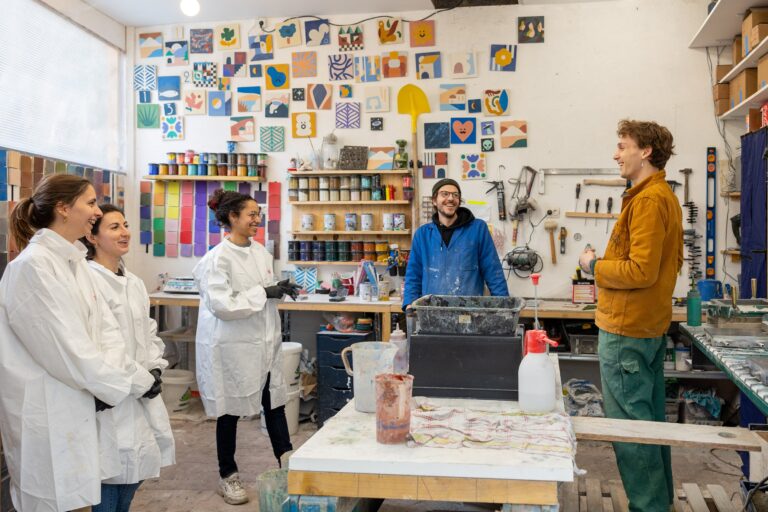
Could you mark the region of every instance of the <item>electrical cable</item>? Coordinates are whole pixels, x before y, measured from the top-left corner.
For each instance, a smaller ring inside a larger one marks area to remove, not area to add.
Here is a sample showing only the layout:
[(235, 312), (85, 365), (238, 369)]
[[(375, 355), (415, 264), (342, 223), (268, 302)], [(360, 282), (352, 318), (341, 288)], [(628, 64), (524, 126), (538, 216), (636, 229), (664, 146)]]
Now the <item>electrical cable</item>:
[[(412, 20), (401, 18), (403, 22), (413, 22), (424, 21), (440, 13), (453, 10), (459, 7), (465, 0), (457, 0), (455, 4), (450, 7), (438, 9), (423, 17), (418, 19)], [(353, 22), (338, 24), (328, 21), (328, 25), (338, 27), (350, 25), (354, 25), (378, 19), (392, 19), (398, 17), (387, 15), (377, 15)], [(308, 18), (318, 20), (327, 20), (327, 18), (323, 18), (315, 15), (300, 15), (285, 19), (280, 23), (283, 23), (298, 19)], [(264, 20), (259, 20), (259, 26), (262, 31), (266, 33), (274, 33), (276, 29), (268, 30), (264, 27)]]
[(751, 489), (748, 493), (746, 497), (744, 505), (741, 512), (747, 512), (750, 507), (749, 507), (754, 495), (768, 480), (768, 476), (766, 476)]

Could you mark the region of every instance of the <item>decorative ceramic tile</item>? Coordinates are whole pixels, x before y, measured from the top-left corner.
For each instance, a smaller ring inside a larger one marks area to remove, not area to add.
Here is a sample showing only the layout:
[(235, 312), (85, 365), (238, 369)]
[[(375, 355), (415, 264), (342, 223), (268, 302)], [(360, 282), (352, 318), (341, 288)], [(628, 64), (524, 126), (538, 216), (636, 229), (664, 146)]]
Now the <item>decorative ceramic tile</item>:
[(213, 29), (207, 28), (200, 29), (190, 29), (190, 53), (195, 54), (209, 54), (213, 53)]
[(226, 24), (217, 26), (215, 31), (216, 50), (223, 51), (239, 49), (241, 44), (240, 39), (240, 29), (239, 24)]
[(167, 66), (184, 66), (188, 65), (189, 57), (189, 50), (188, 41), (184, 40), (179, 40), (177, 41), (166, 41), (165, 44), (165, 53), (164, 51), (165, 62)]
[(354, 58), (355, 66), (355, 81), (359, 83), (364, 82), (373, 82), (380, 81), (382, 76), (381, 71), (380, 58), (377, 54), (376, 56), (362, 56)]
[(134, 68), (134, 90), (139, 91), (157, 90), (157, 66), (153, 65), (136, 65)]
[(481, 135), (486, 136), (495, 135), (495, 125), (494, 121), (481, 121)]
[(342, 98), (348, 99), (353, 97), (353, 90), (351, 85), (346, 84), (342, 84), (338, 86), (339, 88), (339, 97)]
[(360, 114), (361, 106), (360, 102), (345, 102), (336, 104), (335, 123), (336, 128), (345, 129), (353, 129), (360, 128), (361, 122), (361, 118)]
[(358, 24), (356, 25), (347, 25), (339, 27), (338, 32), (338, 37), (339, 51), (356, 51), (364, 49), (363, 30), (363, 24)]
[(436, 122), (430, 123), (424, 123), (424, 131), (425, 149), (435, 149), (450, 148), (450, 125), (446, 122)]
[(530, 17), (518, 17), (518, 21), (517, 25), (518, 29), (518, 43), (544, 43), (544, 16), (532, 16)]
[(392, 170), (395, 151), (395, 147), (368, 147), (368, 161), (367, 170)]
[(291, 114), (292, 124), (292, 134), (293, 138), (308, 138), (315, 137), (316, 129), (316, 116), (314, 112), (301, 112)]
[(140, 59), (149, 58), (162, 57), (164, 52), (163, 37), (162, 32), (154, 32), (150, 33), (142, 33), (138, 35), (138, 44)]
[(480, 99), (471, 99), (467, 101), (467, 111), (470, 113), (481, 113), (482, 111), (482, 103)]
[(285, 131), (283, 126), (262, 126), (260, 129), (260, 150), (263, 152), (283, 152), (285, 147)]
[(408, 52), (387, 52), (382, 55), (382, 76), (385, 78), (392, 78), (407, 77), (407, 68)]
[(410, 36), (410, 47), (419, 47), (434, 46), (436, 39), (435, 20), (423, 20), (419, 21), (409, 22)]
[(384, 18), (377, 21), (379, 43), (383, 45), (388, 44), (399, 44), (403, 42), (403, 33), (404, 23), (401, 18)]
[(242, 86), (237, 88), (237, 112), (256, 112), (261, 110), (261, 86)]
[(439, 97), (440, 101), (440, 111), (465, 111), (467, 102), (466, 97), (466, 89), (465, 84), (440, 84), (440, 93)]
[(161, 127), (163, 140), (183, 140), (184, 136), (184, 125), (182, 116), (161, 116)]
[(251, 55), (250, 61), (260, 61), (273, 59), (274, 52), (273, 47), (273, 39), (271, 34), (261, 34), (254, 36), (249, 36), (248, 38)]
[(486, 179), (486, 166), (484, 153), (473, 153), (469, 154), (461, 154), (460, 157), (462, 169), (462, 180), (479, 180)]
[(500, 139), (500, 148), (523, 148), (528, 146), (527, 141), (527, 121), (517, 120), (512, 121), (502, 121), (499, 123)]
[(164, 103), (162, 104), (163, 108), (163, 115), (168, 116), (173, 116), (177, 115), (176, 107), (176, 103), (171, 102), (169, 103)]
[(483, 110), (486, 115), (493, 116), (501, 116), (507, 113), (509, 106), (509, 96), (506, 89), (488, 89), (484, 91), (483, 102)]
[(243, 51), (237, 51), (233, 52), (224, 52), (224, 61), (222, 67), (222, 77), (247, 77), (247, 52)]
[(306, 92), (304, 88), (293, 88), (292, 91), (292, 100), (295, 101), (305, 101), (306, 99)]
[(193, 65), (193, 75), (192, 82), (195, 87), (213, 88), (217, 88), (217, 64), (212, 62), (195, 62)]
[(308, 84), (307, 89), (307, 108), (311, 110), (330, 110), (332, 102), (332, 85), (328, 84)]
[(351, 55), (345, 54), (336, 54), (334, 55), (329, 55), (329, 78), (331, 81), (350, 80), (354, 78), (354, 61)]
[(448, 75), (454, 78), (469, 78), (478, 76), (478, 71), (476, 59), (476, 55), (474, 51), (470, 51), (468, 52), (458, 52), (450, 53), (448, 60), (449, 70)]
[(331, 28), (328, 19), (313, 19), (305, 21), (304, 26), (304, 31), (306, 42), (306, 46), (317, 46), (330, 44), (330, 36)]
[(245, 116), (243, 117), (230, 117), (230, 132), (228, 140), (238, 142), (246, 142), (255, 140), (255, 119), (251, 116)]
[(383, 131), (384, 127), (384, 124), (383, 117), (371, 117), (370, 120), (370, 130), (375, 131)]
[(441, 179), (447, 177), (448, 171), (448, 152), (424, 152), (424, 164), (422, 170), (422, 177), (426, 179)]
[(481, 149), (484, 152), (493, 152), (495, 149), (495, 143), (493, 138), (482, 138), (480, 143)]
[(180, 99), (180, 76), (158, 76), (158, 101), (172, 101)]
[(288, 118), (290, 97), (287, 91), (280, 92), (266, 93), (265, 96), (265, 104), (264, 109), (265, 117), (270, 118)]
[(364, 103), (366, 112), (389, 112), (390, 108), (389, 93), (389, 86), (366, 86), (364, 92)]
[(159, 105), (155, 104), (140, 104), (136, 106), (137, 122), (137, 129), (160, 128), (160, 114)]
[(261, 64), (249, 64), (248, 67), (248, 76), (252, 78), (261, 78), (263, 75), (263, 69)]
[(278, 23), (275, 28), (275, 44), (278, 49), (297, 46), (302, 44), (301, 20), (295, 19), (289, 21)]
[(192, 89), (184, 92), (182, 99), (183, 110), (185, 115), (195, 115), (206, 114), (206, 89)]
[(490, 71), (515, 71), (516, 67), (516, 45), (508, 45), (492, 44), (490, 52)]
[(306, 51), (304, 52), (294, 52), (292, 55), (292, 78), (312, 78), (317, 76), (317, 53), (314, 51)]
[(147, 90), (137, 91), (138, 95), (138, 103), (146, 104), (147, 103), (151, 103), (152, 101), (152, 95), (151, 91)]
[(232, 109), (232, 93), (228, 91), (208, 91), (207, 96), (207, 100), (208, 116), (230, 116)]
[(230, 77), (222, 77), (218, 79), (218, 85), (217, 89), (220, 91), (231, 91), (232, 82), (232, 78)]
[(289, 64), (276, 64), (274, 65), (265, 65), (265, 81), (267, 90), (285, 89), (289, 88)]
[(430, 52), (426, 53), (415, 54), (417, 79), (431, 79), (442, 78), (442, 61), (440, 52)]
[(472, 117), (470, 118), (451, 118), (451, 144), (476, 144), (476, 119)]

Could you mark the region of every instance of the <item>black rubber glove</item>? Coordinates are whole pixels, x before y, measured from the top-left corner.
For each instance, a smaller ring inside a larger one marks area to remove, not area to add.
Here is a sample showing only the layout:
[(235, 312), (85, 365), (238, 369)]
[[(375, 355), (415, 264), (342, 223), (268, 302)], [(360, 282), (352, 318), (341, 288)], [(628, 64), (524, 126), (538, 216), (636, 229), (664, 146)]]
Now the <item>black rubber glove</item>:
[(96, 397), (94, 395), (95, 404), (95, 408), (96, 412), (100, 412), (104, 410), (113, 408), (114, 406), (108, 404), (102, 401)]
[(285, 294), (290, 296), (294, 301), (298, 296), (298, 294), (301, 288), (298, 284), (292, 283), (287, 279), (277, 283), (283, 290)]
[(160, 394), (162, 389), (161, 369), (154, 369), (149, 371), (153, 376), (155, 378), (155, 382), (152, 386), (142, 397), (145, 398), (152, 399), (156, 397)]
[(285, 293), (282, 287), (278, 285), (271, 286), (265, 287), (266, 297), (272, 299), (281, 299)]

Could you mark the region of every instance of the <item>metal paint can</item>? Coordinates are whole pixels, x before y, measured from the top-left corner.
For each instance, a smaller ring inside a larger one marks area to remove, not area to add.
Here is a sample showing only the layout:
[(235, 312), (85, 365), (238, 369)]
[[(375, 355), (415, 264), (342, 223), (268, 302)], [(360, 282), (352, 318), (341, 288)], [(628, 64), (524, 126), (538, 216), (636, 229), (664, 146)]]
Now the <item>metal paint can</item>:
[(332, 201), (339, 201), (340, 199), (340, 192), (337, 188), (336, 190), (332, 189), (329, 192), (329, 200)]
[(200, 153), (199, 156), (199, 163), (202, 164), (208, 164), (209, 162), (208, 157), (208, 153)]
[(371, 231), (373, 228), (373, 215), (369, 213), (362, 213), (361, 216), (361, 231)]
[(393, 213), (383, 213), (382, 218), (383, 230), (388, 231), (390, 231), (394, 229), (393, 217)]
[(393, 229), (396, 231), (402, 231), (406, 230), (406, 218), (405, 214), (401, 213), (393, 213)]
[(326, 261), (326, 256), (325, 245), (324, 241), (312, 241), (312, 249), (313, 257), (315, 261)]
[(320, 189), (319, 192), (319, 201), (327, 202), (330, 198), (329, 190), (325, 189)]
[(373, 188), (372, 191), (371, 199), (379, 201), (383, 199), (383, 191), (381, 187), (377, 187), (379, 188)]
[(360, 201), (361, 199), (361, 193), (360, 189), (354, 188), (348, 191), (350, 196), (350, 200), (353, 201)]
[(167, 163), (176, 163), (176, 153), (174, 152), (167, 152)]
[(218, 154), (216, 153), (211, 153), (207, 154), (207, 162), (210, 164), (217, 164), (218, 162)]
[(167, 164), (161, 164), (163, 163), (159, 164), (159, 174), (162, 175), (168, 175), (169, 171), (169, 165)]
[(361, 188), (366, 189), (370, 189), (372, 185), (372, 180), (371, 176), (367, 175), (362, 175), (360, 178)]
[(301, 227), (302, 231), (314, 231), (314, 214), (302, 214), (301, 219)]
[(153, 163), (149, 163), (148, 166), (148, 171), (149, 175), (158, 175), (159, 173), (159, 164)]
[(358, 226), (357, 215), (356, 213), (346, 213), (345, 216), (345, 231), (357, 231)]
[(179, 164), (178, 167), (179, 175), (185, 176), (188, 175), (188, 165), (186, 164)]
[(336, 227), (336, 218), (335, 214), (331, 213), (325, 213), (324, 216), (324, 231), (334, 231)]
[(188, 175), (192, 175), (193, 176), (198, 175), (199, 169), (199, 164), (195, 163), (188, 165)]

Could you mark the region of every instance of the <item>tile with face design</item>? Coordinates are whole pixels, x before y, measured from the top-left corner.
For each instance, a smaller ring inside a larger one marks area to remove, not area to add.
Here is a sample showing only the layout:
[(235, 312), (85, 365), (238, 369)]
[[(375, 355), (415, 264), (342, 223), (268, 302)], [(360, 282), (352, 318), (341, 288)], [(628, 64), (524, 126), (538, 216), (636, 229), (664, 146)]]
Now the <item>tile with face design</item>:
[(451, 118), (450, 125), (451, 134), (450, 139), (451, 144), (476, 144), (476, 119), (472, 117)]

